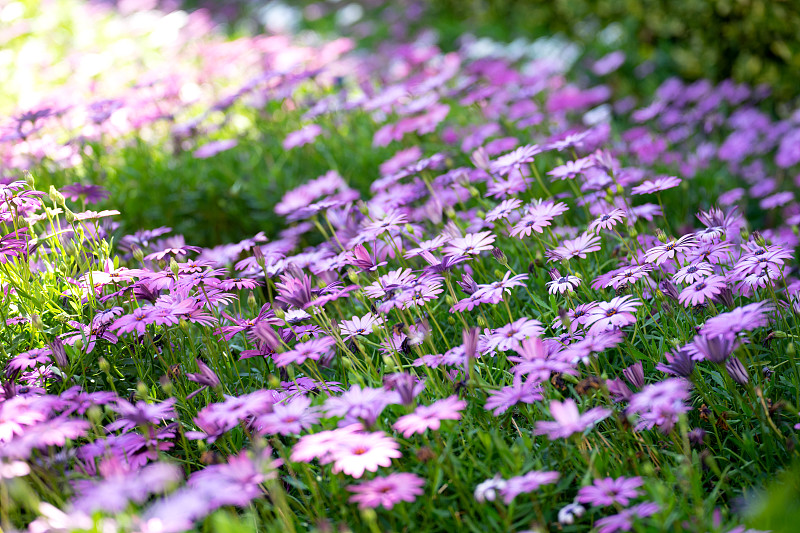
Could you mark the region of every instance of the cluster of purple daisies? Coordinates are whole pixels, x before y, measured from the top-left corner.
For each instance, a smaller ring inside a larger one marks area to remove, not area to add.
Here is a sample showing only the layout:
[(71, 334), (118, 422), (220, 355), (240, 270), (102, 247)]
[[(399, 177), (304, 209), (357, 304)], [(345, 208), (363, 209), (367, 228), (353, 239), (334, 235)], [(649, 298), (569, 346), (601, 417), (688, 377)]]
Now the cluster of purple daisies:
[[(556, 62), (472, 56), (468, 48), (446, 54), (430, 43), (394, 44), (370, 59), (349, 52), (347, 41), (283, 50), (283, 38), (248, 39), (271, 65), (208, 110), (223, 113), (239, 98), (282, 98), (302, 115), (303, 128), (286, 134), (284, 150), (315, 146), (340, 133), (319, 126), (323, 118), (367, 120), (372, 130), (356, 151), (390, 146), (395, 153), (378, 168), (368, 194), (357, 191), (336, 168), (290, 188), (273, 208), (285, 224), (233, 243), (201, 248), (164, 226), (120, 236), (117, 209), (88, 210), (110, 202), (101, 184), (78, 183), (41, 193), (33, 176), (11, 175), (0, 188), (3, 387), (0, 393), (0, 488), (25, 486), (30, 496), (14, 502), (31, 533), (95, 529), (163, 533), (189, 530), (220, 508), (266, 505), (284, 525), (304, 511), (348, 506), (377, 521), (372, 509), (408, 520), (411, 505), (459, 516), (468, 508), (488, 510), (532, 529), (574, 525), (611, 533), (666, 520), (679, 500), (665, 471), (691, 464), (693, 451), (725, 460), (722, 439), (745, 442), (736, 425), (759, 421), (759, 441), (780, 442), (789, 457), (798, 414), (789, 407), (800, 378), (794, 355), (800, 288), (795, 259), (800, 209), (793, 192), (798, 181), (800, 114), (778, 122), (759, 110), (761, 91), (734, 84), (666, 82), (645, 108), (614, 100), (608, 87), (573, 84)], [(0, 145), (22, 169), (33, 159), (29, 144), (48, 120), (62, 120), (64, 112), (18, 116)], [(120, 125), (113, 117), (124, 106), (109, 102), (94, 123), (97, 138)], [(453, 468), (459, 454), (480, 444), (481, 464)], [(198, 159), (237, 147), (233, 140), (199, 146)], [(715, 496), (705, 511), (725, 513), (731, 527), (740, 520)], [(245, 44), (219, 45), (220, 62)], [(588, 125), (587, 111), (605, 110), (605, 119)], [(632, 126), (612, 135), (612, 119)], [(596, 457), (621, 457), (619, 466)], [(594, 70), (606, 74), (610, 58)]]

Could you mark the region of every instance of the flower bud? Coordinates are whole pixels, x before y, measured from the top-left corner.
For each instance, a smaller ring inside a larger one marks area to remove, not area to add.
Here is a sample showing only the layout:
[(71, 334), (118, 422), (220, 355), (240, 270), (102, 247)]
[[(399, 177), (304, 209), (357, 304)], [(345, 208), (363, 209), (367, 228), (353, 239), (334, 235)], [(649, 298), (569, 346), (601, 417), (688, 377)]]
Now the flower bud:
[(479, 315), (477, 318), (477, 324), (482, 328), (486, 328), (489, 326), (488, 325), (485, 319), (482, 315)]
[(137, 385), (136, 390), (136, 395), (139, 399), (146, 400), (149, 396), (149, 392), (148, 388), (143, 382), (139, 382)]
[(74, 224), (77, 220), (76, 216), (75, 215), (69, 208), (65, 207), (64, 208), (66, 221), (70, 224)]
[(502, 250), (496, 247), (494, 247), (491, 252), (496, 261), (507, 268), (508, 262), (507, 258)]
[(752, 232), (752, 237), (754, 241), (757, 245), (762, 246), (762, 247), (766, 245), (766, 240), (758, 230), (756, 230)]
[(63, 195), (52, 185), (51, 185), (49, 189), (49, 196), (52, 202), (56, 205), (60, 206), (65, 207), (65, 199)]
[(180, 271), (180, 267), (178, 263), (173, 256), (172, 258), (171, 256), (169, 265), (170, 269), (173, 274), (173, 275), (177, 277)]
[(452, 326), (456, 324), (456, 321), (452, 314), (448, 314), (447, 319), (448, 324)]
[(656, 228), (655, 233), (658, 240), (662, 243), (667, 243), (668, 239), (667, 236), (664, 231), (659, 228)]
[(749, 376), (745, 367), (737, 357), (730, 357), (725, 364), (726, 369), (733, 380), (737, 383), (743, 386), (749, 384)]
[(98, 360), (98, 365), (102, 372), (107, 373), (110, 371), (110, 365), (107, 360), (103, 357), (101, 356)]
[(26, 170), (25, 169), (24, 175), (24, 179), (27, 186), (31, 189), (35, 189), (35, 180), (33, 176), (30, 171)]
[(256, 307), (256, 299), (254, 293), (250, 291), (247, 298), (247, 303), (248, 307), (252, 309)]
[(144, 253), (140, 247), (134, 244), (131, 247), (132, 254), (134, 258), (137, 262), (142, 262), (144, 259)]
[(263, 269), (265, 268), (265, 257), (262, 250), (259, 246), (254, 246), (252, 250), (255, 259), (257, 264)]
[(38, 331), (42, 331), (44, 327), (43, 321), (42, 321), (41, 317), (37, 314), (32, 314), (30, 317), (30, 322), (32, 327)]

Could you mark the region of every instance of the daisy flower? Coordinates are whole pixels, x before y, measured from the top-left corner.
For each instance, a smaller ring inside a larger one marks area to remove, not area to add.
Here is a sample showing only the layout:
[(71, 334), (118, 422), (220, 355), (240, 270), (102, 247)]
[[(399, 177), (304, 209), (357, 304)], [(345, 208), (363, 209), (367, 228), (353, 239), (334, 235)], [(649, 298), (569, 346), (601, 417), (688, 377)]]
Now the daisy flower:
[(559, 180), (572, 179), (592, 166), (592, 164), (588, 158), (581, 158), (574, 161), (568, 161), (563, 165), (559, 166), (548, 172), (548, 174), (554, 178)]
[(586, 258), (588, 253), (597, 251), (601, 249), (600, 244), (600, 237), (590, 233), (585, 233), (574, 239), (564, 241), (561, 245), (546, 252), (550, 261), (557, 260), (575, 258)]
[(256, 418), (253, 424), (259, 435), (296, 435), (308, 429), (316, 423), (321, 416), (315, 407), (310, 407), (311, 399), (304, 396), (297, 396), (292, 400), (285, 403), (277, 403), (273, 405), (273, 409), (271, 413), (264, 414)]
[(648, 263), (654, 263), (659, 266), (668, 259), (674, 259), (676, 255), (685, 253), (696, 245), (696, 240), (693, 234), (687, 234), (676, 240), (670, 241), (662, 245), (656, 246), (648, 250), (645, 254), (645, 261)]
[(651, 502), (645, 502), (626, 509), (624, 509), (617, 514), (597, 520), (595, 524), (598, 528), (598, 533), (615, 533), (619, 531), (631, 531), (634, 526), (634, 520), (637, 518), (645, 518), (658, 512), (661, 508), (658, 504)]
[(641, 302), (629, 295), (617, 297), (608, 302), (600, 302), (590, 313), (586, 323), (592, 333), (619, 328), (632, 324), (636, 321), (634, 314)]
[(673, 275), (673, 281), (677, 283), (694, 283), (713, 274), (713, 267), (710, 263), (704, 262), (700, 262), (695, 264), (691, 264), (683, 267), (678, 272)]
[(332, 452), (333, 466), (332, 473), (342, 472), (355, 478), (360, 478), (365, 471), (374, 472), (380, 467), (390, 467), (392, 459), (401, 457), (398, 443), (384, 433), (379, 431), (371, 433), (349, 434), (345, 435)]
[(432, 239), (424, 241), (418, 243), (417, 247), (407, 250), (404, 254), (405, 259), (420, 255), (424, 252), (430, 252), (438, 249), (446, 243), (449, 239), (449, 237), (443, 235), (439, 235)]
[(611, 410), (598, 407), (581, 414), (574, 400), (567, 398), (564, 402), (552, 401), (549, 407), (551, 413), (555, 421), (537, 421), (534, 432), (535, 435), (547, 435), (549, 440), (555, 440), (568, 437), (575, 433), (582, 432), (611, 415)]
[(513, 385), (504, 387), (497, 391), (490, 391), (485, 404), (485, 409), (492, 412), (494, 416), (499, 416), (510, 408), (520, 402), (529, 404), (543, 399), (542, 390), (540, 386), (534, 380), (528, 380), (524, 382), (519, 378), (515, 376)]
[(650, 194), (670, 189), (678, 186), (682, 180), (676, 177), (670, 177), (666, 176), (664, 177), (660, 177), (654, 180), (645, 180), (642, 184), (631, 189), (631, 193), (634, 195)]
[(508, 153), (501, 156), (494, 161), (490, 163), (490, 170), (499, 175), (503, 176), (514, 170), (519, 170), (522, 165), (532, 162), (535, 156), (543, 150), (537, 145), (527, 145), (518, 148)]
[(523, 204), (518, 198), (512, 198), (503, 201), (487, 213), (485, 219), (487, 222), (491, 222), (502, 219), (505, 219)]
[(699, 305), (719, 294), (727, 285), (725, 278), (716, 275), (712, 275), (698, 281), (682, 290), (679, 296), (679, 302), (683, 304), (687, 307), (691, 305)]
[(405, 438), (417, 433), (421, 434), (430, 429), (435, 431), (439, 429), (442, 420), (459, 420), (461, 417), (459, 411), (466, 407), (466, 402), (459, 400), (457, 396), (452, 396), (437, 401), (428, 406), (422, 405), (418, 406), (413, 413), (400, 417), (392, 427), (402, 433)]
[(291, 350), (274, 355), (274, 361), (278, 367), (284, 367), (291, 363), (300, 365), (310, 358), (315, 361), (328, 359), (332, 354), (331, 347), (336, 343), (333, 338), (325, 336), (296, 344)]
[(612, 230), (614, 226), (626, 218), (625, 212), (621, 209), (615, 209), (602, 215), (593, 221), (588, 227), (588, 231), (597, 233), (598, 229)]
[(620, 477), (615, 479), (609, 477), (607, 478), (594, 480), (592, 485), (583, 487), (578, 491), (577, 500), (581, 503), (589, 504), (595, 507), (600, 507), (612, 505), (616, 503), (622, 506), (627, 506), (631, 500), (639, 496), (640, 492), (637, 488), (642, 486), (644, 481), (639, 477), (631, 477), (633, 478)]
[(539, 321), (523, 317), (511, 323), (491, 331), (484, 339), (484, 343), (483, 350), (487, 353), (495, 350), (506, 351), (517, 348), (524, 339), (533, 337), (537, 337), (543, 333), (543, 327)]
[(448, 256), (471, 255), (478, 255), (482, 252), (491, 250), (496, 237), (490, 231), (477, 233), (468, 233), (462, 238), (458, 238), (451, 240), (448, 246), (444, 248), (443, 253)]
[(541, 486), (556, 483), (560, 476), (560, 473), (555, 471), (533, 471), (524, 475), (511, 478), (507, 480), (505, 485), (502, 490), (503, 500), (506, 504), (510, 504), (518, 494), (529, 493), (538, 490)]
[(375, 326), (379, 326), (383, 324), (383, 318), (374, 316), (370, 311), (362, 317), (355, 316), (348, 320), (342, 321), (339, 325), (345, 340), (349, 339), (355, 336), (365, 336), (371, 334)]
[(581, 284), (581, 279), (578, 277), (573, 275), (561, 276), (557, 270), (553, 269), (550, 272), (552, 281), (546, 283), (546, 286), (550, 294), (555, 294), (557, 293), (562, 294), (569, 291), (571, 292)]
[(412, 473), (392, 473), (384, 477), (378, 477), (372, 480), (363, 482), (357, 485), (348, 486), (347, 490), (355, 494), (348, 499), (352, 503), (359, 503), (359, 509), (382, 507), (389, 509), (401, 501), (412, 502), (423, 493), (422, 487), (425, 483), (424, 479)]

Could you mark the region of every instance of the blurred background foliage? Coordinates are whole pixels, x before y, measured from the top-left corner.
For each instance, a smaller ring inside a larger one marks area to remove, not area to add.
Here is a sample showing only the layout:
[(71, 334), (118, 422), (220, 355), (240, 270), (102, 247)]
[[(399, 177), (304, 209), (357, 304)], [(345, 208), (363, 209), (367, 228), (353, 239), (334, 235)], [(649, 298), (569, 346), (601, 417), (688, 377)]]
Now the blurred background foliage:
[(796, 0), (552, 0), (542, 1), (520, 0), (431, 0), (429, 4), (429, 21), (443, 21), (443, 41), (447, 42), (466, 27), (479, 29), (479, 34), (506, 41), (517, 37), (534, 37), (560, 32), (588, 46), (611, 27), (616, 48), (625, 51), (632, 63), (652, 62), (651, 70), (659, 79), (674, 75), (690, 80), (708, 78), (719, 81), (729, 78), (754, 85), (765, 83), (771, 85), (776, 100), (783, 101), (795, 98), (800, 84), (800, 2)]

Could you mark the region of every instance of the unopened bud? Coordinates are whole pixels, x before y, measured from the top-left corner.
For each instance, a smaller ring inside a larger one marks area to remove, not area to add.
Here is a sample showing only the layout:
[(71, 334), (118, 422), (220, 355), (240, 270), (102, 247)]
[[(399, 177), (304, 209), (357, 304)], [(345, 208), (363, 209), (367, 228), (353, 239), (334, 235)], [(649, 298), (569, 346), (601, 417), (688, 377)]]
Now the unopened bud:
[(27, 186), (31, 189), (35, 189), (35, 180), (32, 174), (27, 170), (25, 170), (24, 175), (24, 179)]
[(664, 231), (663, 232), (660, 228), (656, 228), (655, 233), (658, 240), (662, 243), (666, 243), (668, 240), (667, 236)]
[(456, 321), (453, 315), (449, 314), (448, 313), (447, 320), (448, 324), (452, 326), (456, 324)]
[(263, 269), (265, 266), (266, 260), (265, 262), (265, 257), (262, 250), (259, 246), (255, 246), (252, 251), (257, 264)]
[(752, 237), (755, 243), (762, 247), (766, 245), (766, 241), (762, 235), (758, 230), (756, 230), (752, 232)]
[(132, 254), (135, 260), (141, 263), (144, 259), (144, 254), (141, 248), (134, 244), (131, 247)]
[(348, 279), (349, 279), (351, 283), (356, 284), (358, 283), (358, 278), (357, 273), (353, 270), (349, 270), (347, 273)]
[(148, 388), (143, 382), (139, 382), (137, 385), (136, 390), (136, 395), (139, 399), (146, 400), (149, 396), (149, 392)]
[(63, 195), (52, 185), (51, 185), (49, 189), (49, 196), (52, 202), (57, 205), (64, 207), (65, 205), (65, 199)]
[(103, 357), (98, 358), (98, 365), (102, 372), (107, 373), (110, 371), (110, 365), (107, 360)]
[(281, 308), (277, 307), (275, 308), (274, 309), (274, 313), (276, 317), (282, 320), (286, 319), (285, 318), (285, 311)]
[(248, 307), (252, 309), (256, 307), (256, 299), (254, 293), (250, 291), (247, 298), (247, 303)]
[(30, 322), (32, 327), (38, 331), (42, 331), (44, 327), (43, 321), (42, 321), (41, 317), (37, 314), (32, 314), (30, 317)]
[(496, 247), (494, 247), (491, 252), (496, 261), (503, 266), (507, 266), (508, 264), (507, 258), (502, 250)]
[(65, 206), (64, 208), (66, 221), (70, 224), (74, 224), (75, 223), (77, 219), (75, 215), (70, 209)]
[(488, 325), (485, 319), (482, 315), (479, 315), (477, 318), (477, 322), (478, 326), (484, 328), (488, 327)]
[(177, 277), (180, 271), (180, 266), (173, 256), (172, 258), (171, 256), (169, 265), (170, 269), (173, 274), (173, 275)]

